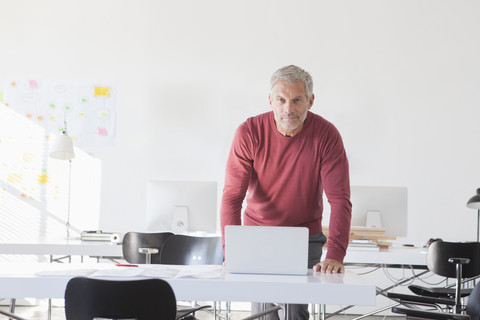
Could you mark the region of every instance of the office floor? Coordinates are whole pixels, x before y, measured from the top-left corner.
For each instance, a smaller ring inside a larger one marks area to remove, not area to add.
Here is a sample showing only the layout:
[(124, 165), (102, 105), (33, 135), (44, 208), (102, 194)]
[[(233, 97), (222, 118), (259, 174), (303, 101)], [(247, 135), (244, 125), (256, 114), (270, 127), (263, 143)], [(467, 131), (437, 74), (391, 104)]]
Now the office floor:
[[(15, 314), (19, 315), (29, 320), (47, 320), (47, 309), (43, 306), (20, 306), (16, 308)], [(65, 320), (65, 315), (63, 307), (52, 307), (52, 320)], [(239, 320), (244, 318), (250, 315), (250, 312), (246, 311), (232, 311), (231, 320)], [(405, 318), (394, 316), (390, 316), (386, 317), (382, 316), (371, 316), (363, 319), (368, 320), (399, 320)], [(356, 317), (356, 315), (337, 315), (328, 319), (335, 320), (343, 320), (352, 319)], [(197, 313), (197, 318), (201, 320), (208, 320), (213, 319), (212, 315), (204, 312)], [(8, 311), (8, 307), (2, 305), (0, 308), (2, 310)], [(7, 319), (5, 318), (0, 316), (0, 319)]]

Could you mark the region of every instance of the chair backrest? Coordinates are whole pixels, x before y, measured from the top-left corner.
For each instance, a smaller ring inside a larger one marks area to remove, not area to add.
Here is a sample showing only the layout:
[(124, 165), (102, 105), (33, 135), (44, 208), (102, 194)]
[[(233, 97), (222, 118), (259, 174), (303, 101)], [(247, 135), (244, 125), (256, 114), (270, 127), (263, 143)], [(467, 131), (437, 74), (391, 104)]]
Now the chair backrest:
[(160, 260), (162, 264), (189, 265), (197, 265), (216, 264), (221, 265), (223, 261), (223, 255), (222, 240), (220, 236), (205, 237), (181, 235), (175, 235), (167, 239), (164, 244), (160, 253)]
[(174, 235), (173, 233), (169, 232), (148, 233), (136, 232), (129, 232), (124, 235), (122, 246), (123, 254), (124, 259), (129, 263), (142, 264), (146, 263), (146, 255), (138, 252), (138, 248), (154, 248), (158, 249), (159, 254), (153, 254), (151, 257), (151, 264), (160, 264), (160, 252), (164, 244), (167, 239)]
[(123, 281), (115, 280), (109, 280), (81, 277), (77, 277), (70, 280), (67, 285), (65, 293), (65, 314), (67, 320), (91, 320), (95, 317), (113, 319), (126, 319), (149, 320), (157, 319), (172, 320), (176, 319), (176, 299), (173, 291), (169, 284), (165, 281), (160, 279), (153, 279), (127, 280)]
[(470, 263), (462, 265), (462, 278), (471, 278), (480, 275), (480, 242), (448, 242), (437, 240), (430, 245), (427, 252), (427, 266), (429, 270), (438, 275), (451, 278), (456, 278), (456, 265), (447, 261), (451, 258), (466, 258), (470, 259)]
[(480, 283), (477, 283), (471, 294), (469, 295), (467, 308), (466, 309), (467, 314), (471, 317), (472, 320), (478, 320), (480, 317)]

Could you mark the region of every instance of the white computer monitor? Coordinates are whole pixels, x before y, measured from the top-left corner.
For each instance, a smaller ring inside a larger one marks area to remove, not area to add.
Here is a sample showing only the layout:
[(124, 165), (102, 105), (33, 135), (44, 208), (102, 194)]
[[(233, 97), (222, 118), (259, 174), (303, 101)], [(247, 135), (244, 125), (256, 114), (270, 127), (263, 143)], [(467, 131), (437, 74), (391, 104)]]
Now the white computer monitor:
[(217, 230), (217, 183), (210, 181), (167, 181), (153, 180), (148, 182), (147, 186), (146, 227), (147, 231), (171, 231), (175, 233), (191, 233), (200, 232), (215, 233)]
[[(408, 189), (404, 187), (372, 186), (351, 186), (352, 217), (351, 226), (367, 226), (367, 212), (373, 212), (369, 216), (375, 218), (379, 215), (380, 226), (385, 229), (385, 237), (403, 237), (407, 236), (407, 227)], [(328, 221), (330, 217), (330, 207), (324, 195), (324, 219), (323, 224), (328, 225)]]

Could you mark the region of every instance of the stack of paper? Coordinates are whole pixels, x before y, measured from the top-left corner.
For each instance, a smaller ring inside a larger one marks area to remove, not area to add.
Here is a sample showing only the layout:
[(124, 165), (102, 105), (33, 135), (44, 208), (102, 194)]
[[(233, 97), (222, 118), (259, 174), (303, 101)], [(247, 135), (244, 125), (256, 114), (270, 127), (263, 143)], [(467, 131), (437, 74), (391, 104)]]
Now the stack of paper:
[(377, 251), (380, 249), (376, 241), (369, 239), (352, 239), (349, 243), (348, 250), (353, 250), (357, 249), (360, 250)]

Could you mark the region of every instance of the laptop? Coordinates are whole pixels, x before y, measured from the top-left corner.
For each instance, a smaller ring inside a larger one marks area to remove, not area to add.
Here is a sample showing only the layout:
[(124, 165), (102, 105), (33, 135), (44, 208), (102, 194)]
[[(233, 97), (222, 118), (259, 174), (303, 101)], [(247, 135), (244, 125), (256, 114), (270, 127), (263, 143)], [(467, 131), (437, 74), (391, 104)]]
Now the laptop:
[(307, 228), (303, 227), (261, 226), (246, 226), (230, 225), (225, 227), (225, 270), (229, 273), (272, 274), (305, 275), (308, 270), (308, 240), (309, 232)]

